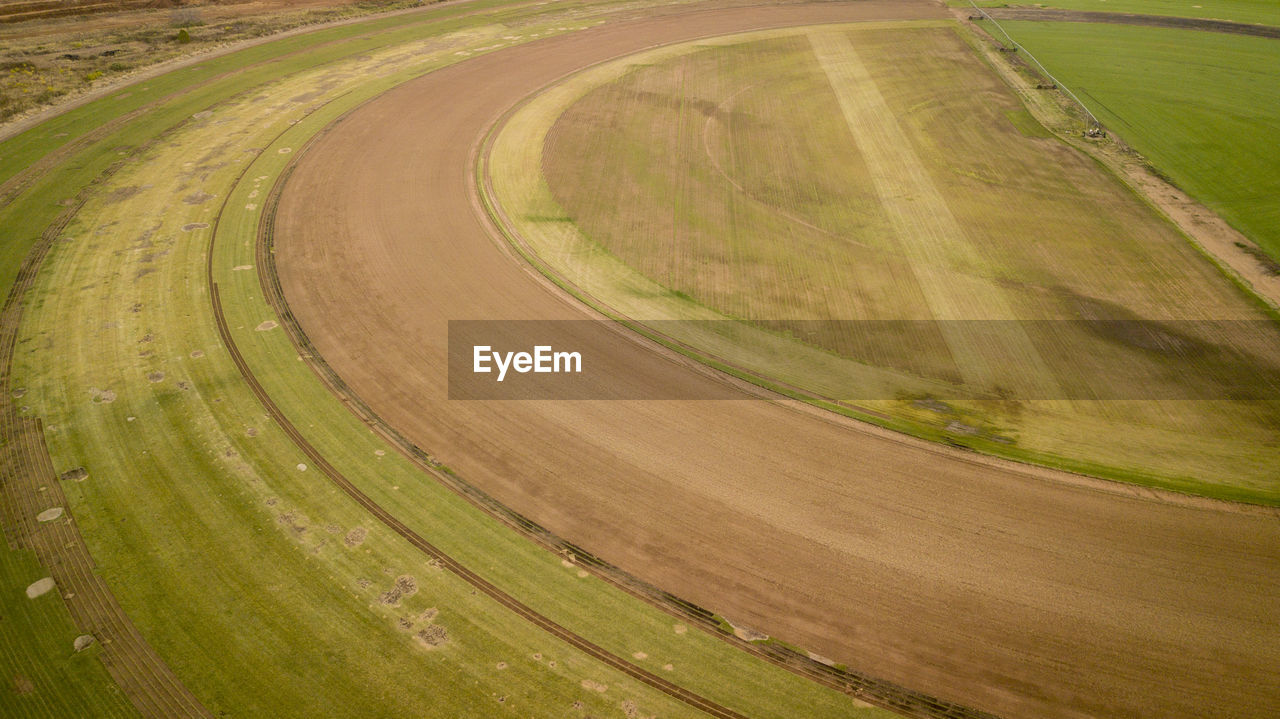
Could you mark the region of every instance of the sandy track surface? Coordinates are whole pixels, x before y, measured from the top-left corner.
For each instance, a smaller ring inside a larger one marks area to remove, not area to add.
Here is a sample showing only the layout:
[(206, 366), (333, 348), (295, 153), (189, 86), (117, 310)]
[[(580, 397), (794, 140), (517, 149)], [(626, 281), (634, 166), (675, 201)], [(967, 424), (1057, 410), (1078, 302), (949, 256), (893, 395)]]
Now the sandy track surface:
[[(647, 581), (745, 624), (866, 672), (937, 696), (1009, 716), (1251, 716), (1280, 696), (1280, 523), (1275, 516), (1101, 491), (1049, 472), (937, 447), (788, 404), (759, 401), (586, 401), (464, 402), (445, 399), (448, 319), (581, 319), (588, 316), (504, 250), (474, 202), (474, 151), (487, 127), (518, 99), (577, 68), (658, 44), (747, 29), (892, 17), (945, 17), (935, 4), (869, 2), (707, 10), (618, 23), (485, 55), (406, 84), (358, 110), (321, 137), (301, 160), (281, 199), (275, 232), (280, 278), (294, 314), (328, 363), (380, 416), (464, 477), (516, 510)], [(655, 351), (636, 376), (654, 373), (689, 393), (723, 393), (717, 380)]]

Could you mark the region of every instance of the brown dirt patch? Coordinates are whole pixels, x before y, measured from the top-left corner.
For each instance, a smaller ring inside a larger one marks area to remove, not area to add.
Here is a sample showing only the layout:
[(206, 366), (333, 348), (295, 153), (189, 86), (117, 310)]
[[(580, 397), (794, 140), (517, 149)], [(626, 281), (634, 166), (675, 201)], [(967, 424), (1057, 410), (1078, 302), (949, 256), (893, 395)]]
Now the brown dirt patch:
[(88, 472), (86, 468), (82, 467), (76, 467), (59, 475), (59, 480), (70, 481), (82, 481), (88, 477)]
[(31, 679), (24, 675), (19, 674), (14, 677), (13, 684), (14, 691), (17, 695), (22, 696), (29, 695), (35, 691), (35, 686)]
[(415, 636), (419, 642), (428, 647), (437, 647), (449, 642), (449, 636), (447, 630), (442, 626), (433, 624), (417, 632)]
[(115, 392), (111, 390), (99, 390), (95, 388), (90, 390), (91, 400), (95, 403), (110, 403), (115, 400), (117, 396)]
[(344, 538), (344, 544), (348, 547), (356, 547), (363, 543), (369, 531), (363, 527), (356, 527), (348, 531)]
[(411, 575), (401, 575), (394, 583), (391, 589), (384, 593), (379, 597), (379, 601), (383, 604), (391, 606), (398, 606), (402, 599), (416, 594), (418, 590), (418, 586), (416, 580)]

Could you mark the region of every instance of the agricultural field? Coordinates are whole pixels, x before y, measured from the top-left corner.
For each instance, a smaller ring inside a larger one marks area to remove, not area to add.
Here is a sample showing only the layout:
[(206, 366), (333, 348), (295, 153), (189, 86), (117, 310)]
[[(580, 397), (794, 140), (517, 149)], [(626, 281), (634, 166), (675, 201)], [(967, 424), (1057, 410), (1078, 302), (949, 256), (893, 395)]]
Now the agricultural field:
[[(301, 10), (265, 3), (155, 13), (157, 28), (133, 27), (130, 13), (0, 33), (16, 121), (0, 136), (0, 524), (0, 717), (414, 716), (952, 718), (1172, 715), (1240, 716), (1280, 701), (1280, 530), (1275, 465), (1280, 424), (1280, 355), (1275, 314), (1077, 146), (993, 71), (999, 57), (934, 1), (508, 0)], [(676, 399), (481, 401), (452, 398), (453, 323), (546, 321), (588, 330), (586, 398), (657, 382)], [(31, 108), (78, 94), (46, 119)]]
[[(975, 5), (985, 8), (1048, 8), (1095, 12), (1129, 13), (1220, 20), (1267, 25), (1280, 25), (1280, 7), (1269, 0), (1041, 0), (1037, 2), (1011, 2), (1007, 0), (976, 0)], [(972, 7), (967, 0), (948, 0), (948, 4), (962, 8)]]
[[(1230, 281), (1172, 226), (1092, 160), (1052, 137), (949, 25), (857, 28), (846, 34), (792, 34), (632, 62), (610, 81), (578, 79), (575, 89), (530, 106), (511, 122), (512, 141), (496, 140), (491, 169), (498, 204), (507, 196), (527, 204), (504, 209), (516, 218), (532, 252), (591, 300), (755, 377), (825, 397), (914, 433), (1098, 474), (1218, 496), (1275, 502), (1277, 338), (1269, 310)], [(537, 124), (547, 136), (541, 159), (527, 150), (543, 146), (529, 128)], [(1235, 350), (1209, 349), (1223, 340)]]
[(1269, 254), (1273, 273), (1280, 272), (1280, 164), (1274, 151), (1258, 151), (1272, 146), (1280, 120), (1280, 44), (1273, 39), (1193, 31), (1075, 23), (1042, 23), (1006, 21), (1001, 25), (1090, 107), (1098, 119), (1171, 179), (1175, 184), (1210, 207)]

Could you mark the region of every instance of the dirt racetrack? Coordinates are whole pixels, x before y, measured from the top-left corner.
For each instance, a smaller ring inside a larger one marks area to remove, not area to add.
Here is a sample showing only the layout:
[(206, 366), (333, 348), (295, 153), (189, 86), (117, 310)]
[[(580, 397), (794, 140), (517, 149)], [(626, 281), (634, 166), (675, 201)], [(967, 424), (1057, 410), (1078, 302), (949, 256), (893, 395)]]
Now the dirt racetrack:
[[(1143, 716), (1256, 716), (1280, 704), (1280, 524), (1275, 514), (1101, 489), (1062, 475), (934, 446), (786, 403), (761, 401), (448, 401), (445, 381), (448, 319), (582, 319), (589, 316), (506, 250), (478, 208), (474, 187), (475, 151), (488, 127), (519, 99), (579, 67), (658, 44), (763, 27), (886, 18), (948, 17), (938, 4), (869, 2), (703, 9), (625, 21), (483, 55), (408, 83), (359, 109), (320, 137), (300, 160), (281, 197), (274, 234), (280, 278), (293, 312), (326, 361), (380, 416), (466, 479), (518, 511), (647, 581), (744, 624), (876, 676), (943, 698), (1010, 717)], [(721, 382), (656, 350), (634, 372), (655, 373), (693, 395), (724, 391)]]

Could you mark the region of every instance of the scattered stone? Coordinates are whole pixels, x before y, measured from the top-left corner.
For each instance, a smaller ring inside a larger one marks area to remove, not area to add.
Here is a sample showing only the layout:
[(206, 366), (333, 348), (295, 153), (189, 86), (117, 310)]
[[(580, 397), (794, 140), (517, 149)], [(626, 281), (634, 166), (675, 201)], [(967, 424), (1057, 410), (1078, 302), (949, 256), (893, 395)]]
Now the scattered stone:
[(253, 265), (239, 265), (232, 268), (233, 271), (244, 271), (253, 269)]
[(662, 667), (664, 671), (670, 672), (674, 670), (674, 666), (670, 663), (663, 665), (663, 667)]
[(204, 229), (209, 227), (209, 223), (188, 223), (181, 227), (182, 231), (186, 232), (190, 232), (199, 229)]
[(268, 331), (277, 327), (278, 327), (278, 323), (272, 320), (266, 320), (258, 325), (255, 329), (260, 332), (264, 331)]
[(508, 666), (506, 662), (500, 662), (497, 662), (496, 667), (499, 670), (505, 670)]
[(300, 463), (296, 466), (296, 470), (305, 472), (307, 469), (307, 465), (302, 463)]
[(53, 507), (42, 512), (37, 515), (37, 520), (41, 522), (48, 522), (56, 520), (63, 515), (64, 511), (62, 507)]
[(195, 350), (190, 353), (190, 357), (196, 359), (203, 357), (205, 355), (204, 351), (200, 350)]
[(26, 589), (26, 597), (33, 599), (47, 593), (56, 587), (56, 582), (50, 577), (45, 577), (29, 585)]
[(259, 434), (257, 428), (253, 427), (247, 427), (245, 432), (247, 437), (255, 437)]
[(12, 395), (15, 399), (23, 397), (27, 393), (27, 389), (24, 387), (20, 387), (12, 390)]
[(157, 383), (163, 381), (165, 376), (163, 372), (156, 371), (151, 373), (146, 376), (148, 380), (153, 383)]
[(87, 634), (76, 637), (73, 643), (74, 650), (77, 652), (83, 651), (89, 647), (95, 642), (95, 638), (92, 635)]
[(686, 633), (688, 629), (687, 626), (681, 623), (678, 623), (673, 626), (674, 632), (678, 635), (682, 635)]
[(200, 190), (182, 199), (184, 203), (190, 205), (194, 205), (201, 204), (215, 197), (215, 195), (209, 194), (201, 190)]
[(88, 471), (83, 467), (77, 467), (62, 473), (59, 477), (59, 480), (82, 481), (88, 477)]
[(641, 660), (647, 659), (648, 655), (642, 651), (638, 651), (633, 654), (634, 659)]
[(608, 687), (607, 685), (587, 679), (581, 680), (581, 685), (583, 688), (601, 693), (607, 691)]

